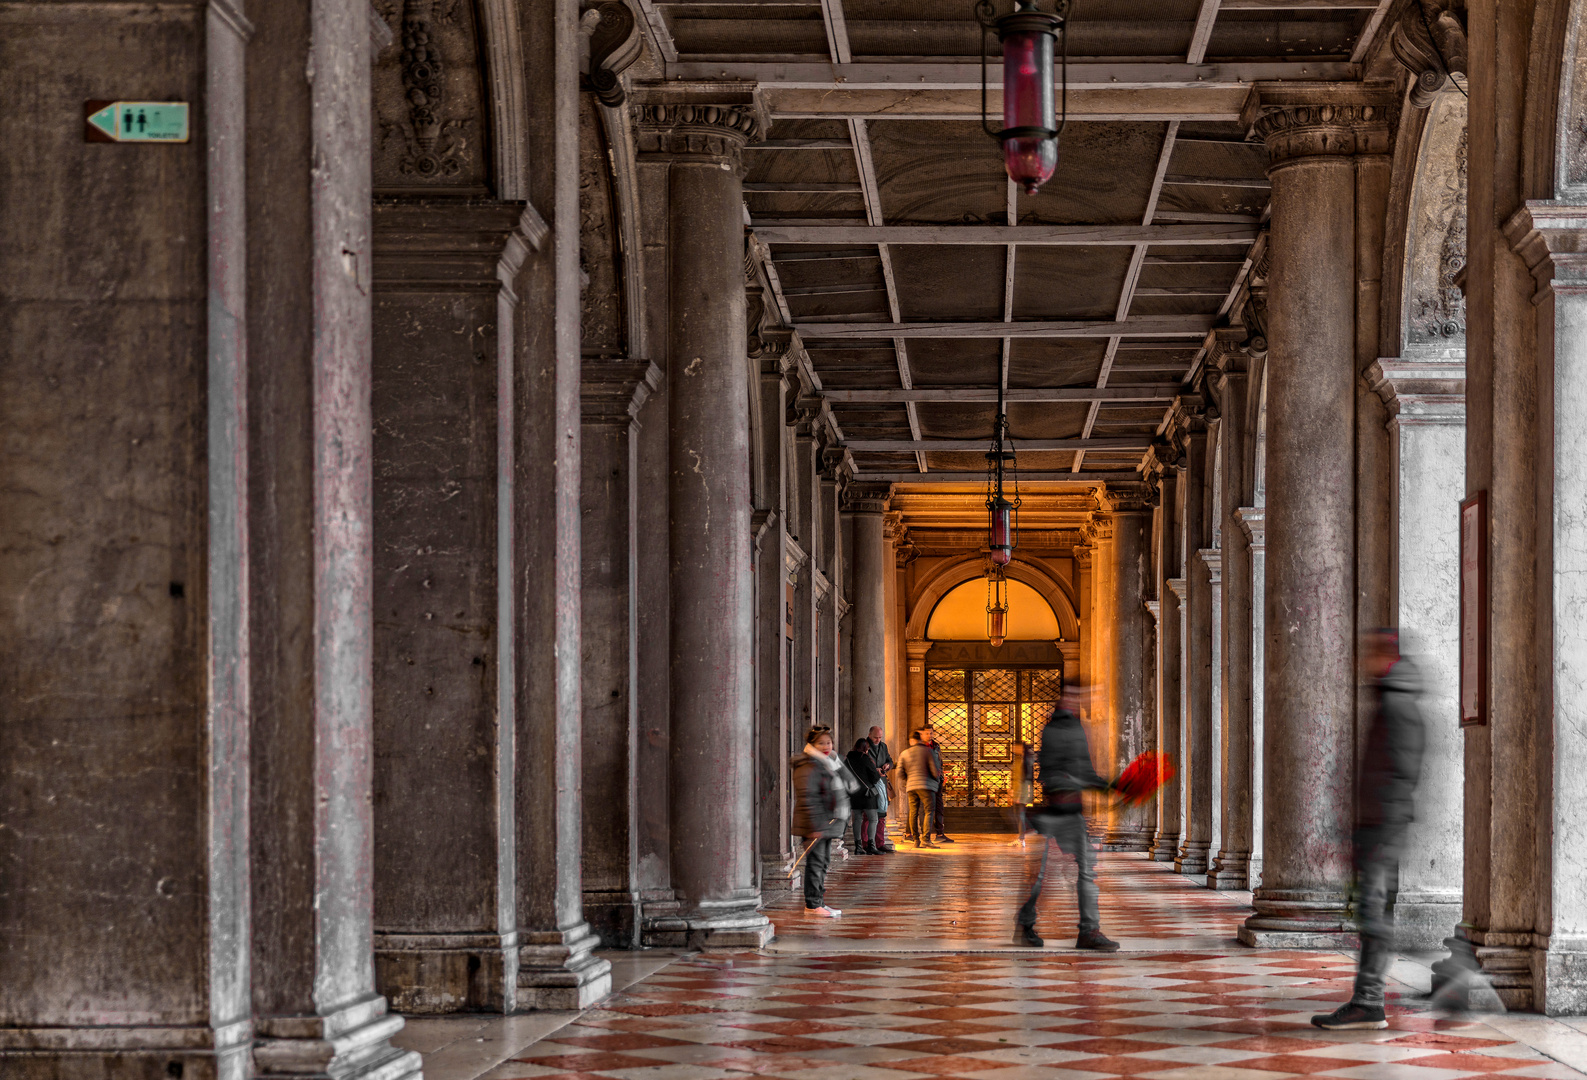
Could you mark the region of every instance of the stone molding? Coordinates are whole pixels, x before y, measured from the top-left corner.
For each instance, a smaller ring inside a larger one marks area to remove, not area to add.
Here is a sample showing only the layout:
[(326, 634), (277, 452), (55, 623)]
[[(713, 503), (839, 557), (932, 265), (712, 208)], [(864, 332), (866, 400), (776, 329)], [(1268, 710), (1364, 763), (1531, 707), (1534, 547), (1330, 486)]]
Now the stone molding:
[(375, 283), (381, 287), (430, 291), (477, 290), (494, 291), (502, 285), (511, 286), (510, 276), (516, 273), (530, 248), (539, 249), (550, 228), (531, 204), (519, 201), (384, 198), (374, 201), (372, 216), (372, 272)]
[(1182, 578), (1170, 578), (1164, 579), (1164, 583), (1179, 601), (1183, 603), (1186, 596), (1186, 579)]
[(1144, 482), (1121, 482), (1107, 481), (1099, 494), (1104, 508), (1110, 515), (1129, 514), (1146, 514), (1151, 512), (1158, 500), (1156, 485)]
[(1221, 583), (1222, 561), (1222, 553), (1220, 548), (1205, 548), (1198, 549), (1197, 554), (1207, 566), (1209, 570), (1212, 584), (1216, 585)]
[(1160, 600), (1148, 600), (1144, 602), (1146, 608), (1153, 618), (1155, 626), (1159, 624), (1161, 619), (1161, 604)]
[(1296, 81), (1255, 83), (1242, 110), (1241, 122), (1250, 133), (1249, 138), (1267, 143), (1271, 161), (1269, 173), (1295, 161), (1310, 157), (1390, 153), (1398, 103), (1392, 82), (1337, 83)]
[(1086, 572), (1091, 571), (1095, 549), (1090, 543), (1076, 543), (1073, 548), (1073, 558), (1077, 571)]
[(1366, 374), (1370, 387), (1383, 401), (1390, 414), (1389, 426), (1464, 424), (1465, 420), (1465, 364), (1452, 361), (1408, 361), (1397, 358), (1381, 358), (1370, 366)]
[(768, 114), (755, 82), (677, 82), (636, 84), (630, 95), (632, 115), (636, 131), (638, 152), (642, 155), (707, 159), (727, 164), (736, 171), (741, 171), (741, 152), (748, 143), (762, 139), (769, 127)]
[(1451, 75), (1467, 75), (1468, 51), (1466, 28), (1461, 20), (1466, 5), (1455, 0), (1412, 0), (1395, 22), (1389, 34), (1390, 48), (1396, 60), (1412, 74), (1412, 80), (1408, 95), (1409, 103), (1416, 108), (1428, 108), (1439, 92), (1451, 83)]
[(587, 360), (582, 364), (580, 394), (582, 423), (598, 425), (635, 425), (640, 410), (662, 383), (663, 373), (657, 365), (649, 361)]
[(1540, 303), (1550, 294), (1587, 294), (1587, 205), (1535, 200), (1529, 200), (1511, 216), (1504, 226), (1504, 233), (1514, 252), (1523, 258), (1537, 283), (1534, 303)]
[(825, 610), (827, 602), (833, 593), (833, 588), (830, 580), (822, 569), (815, 567), (812, 573), (812, 580), (815, 596), (815, 605), (818, 610)]
[(581, 72), (585, 88), (593, 92), (602, 105), (613, 108), (621, 107), (626, 99), (626, 91), (619, 76), (643, 54), (643, 38), (631, 8), (621, 0), (586, 0), (581, 6), (580, 30), (589, 37), (588, 57)]
[(1165, 434), (1175, 451), (1172, 460), (1164, 462), (1165, 466), (1183, 467), (1183, 456), (1187, 451), (1190, 437), (1200, 435), (1204, 436), (1207, 430), (1207, 403), (1200, 393), (1178, 395), (1173, 402), (1165, 428)]
[(892, 483), (874, 482), (851, 482), (845, 486), (841, 498), (841, 508), (844, 512), (855, 513), (880, 514), (887, 512), (892, 489)]
[(1265, 551), (1265, 507), (1238, 507), (1235, 512), (1235, 516), (1250, 543), (1253, 554)]
[(792, 535), (785, 533), (784, 542), (784, 563), (788, 584), (797, 584), (799, 570), (805, 565), (809, 558), (808, 554)]

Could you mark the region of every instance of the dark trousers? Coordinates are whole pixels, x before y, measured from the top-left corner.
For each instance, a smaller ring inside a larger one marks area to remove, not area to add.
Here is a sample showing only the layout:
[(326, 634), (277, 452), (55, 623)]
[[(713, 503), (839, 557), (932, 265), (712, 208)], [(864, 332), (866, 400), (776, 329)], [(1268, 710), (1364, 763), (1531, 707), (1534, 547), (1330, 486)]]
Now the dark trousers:
[(1403, 850), (1405, 831), (1403, 827), (1362, 827), (1356, 837), (1357, 902), (1356, 909), (1361, 945), (1358, 971), (1352, 1000), (1356, 1005), (1383, 1006), (1387, 972), (1394, 955), (1394, 907), (1398, 891), (1400, 858)]
[(945, 836), (944, 808), (945, 804), (944, 791), (940, 788), (934, 793), (931, 832), (938, 836)]
[(1084, 818), (1080, 813), (1068, 814), (1036, 814), (1033, 820), (1035, 831), (1040, 835), (1042, 852), (1040, 861), (1031, 880), (1028, 898), (1015, 917), (1020, 926), (1034, 927), (1036, 919), (1037, 906), (1044, 883), (1050, 849), (1048, 838), (1055, 840), (1060, 850), (1074, 858), (1077, 866), (1077, 897), (1079, 913), (1079, 930), (1082, 934), (1100, 929), (1098, 894), (1095, 875), (1095, 853), (1087, 835)]
[(806, 908), (811, 909), (824, 906), (824, 892), (826, 877), (830, 862), (830, 849), (832, 841), (829, 837), (815, 840), (805, 858), (804, 867), (804, 899)]
[(857, 851), (879, 847), (879, 827), (880, 811), (872, 809), (856, 809), (852, 813), (854, 844)]
[(934, 797), (934, 792), (923, 789), (908, 790), (909, 808), (906, 829), (907, 837), (918, 842), (929, 838), (931, 804)]

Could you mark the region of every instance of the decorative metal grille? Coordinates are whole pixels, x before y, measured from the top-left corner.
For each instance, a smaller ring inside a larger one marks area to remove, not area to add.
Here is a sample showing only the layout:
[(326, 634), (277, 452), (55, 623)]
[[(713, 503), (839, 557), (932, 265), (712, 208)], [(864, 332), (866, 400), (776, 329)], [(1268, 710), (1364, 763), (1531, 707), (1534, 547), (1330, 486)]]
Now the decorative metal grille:
[(944, 763), (944, 795), (946, 806), (1006, 806), (1010, 796), (1012, 748), (1015, 741), (1034, 742), (1061, 694), (1062, 669), (995, 669), (927, 668), (927, 719), (936, 736)]

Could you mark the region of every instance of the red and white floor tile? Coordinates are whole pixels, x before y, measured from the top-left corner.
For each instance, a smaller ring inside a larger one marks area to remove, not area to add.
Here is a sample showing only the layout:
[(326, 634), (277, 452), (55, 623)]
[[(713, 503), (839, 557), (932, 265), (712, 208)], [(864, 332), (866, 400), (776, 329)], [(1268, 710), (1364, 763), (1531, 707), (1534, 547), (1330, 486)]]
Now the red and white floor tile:
[(1573, 1080), (1584, 1075), (1501, 1031), (1506, 1019), (1432, 1014), (1407, 986), (1392, 982), (1388, 1030), (1327, 1033), (1310, 1025), (1310, 1017), (1349, 999), (1354, 958), (1337, 952), (1261, 951), (1240, 947), (1231, 935), (1248, 908), (1236, 897), (1209, 891), (1136, 855), (1105, 856), (1100, 866), (1105, 928), (1133, 947), (1111, 956), (1073, 950), (1073, 869), (1051, 881), (1039, 923), (1054, 945), (1042, 951), (995, 947), (978, 939), (1006, 940), (1026, 870), (1019, 852), (1003, 843), (969, 843), (926, 858), (907, 853), (852, 862), (833, 873), (829, 900), (846, 911), (841, 920), (809, 920), (796, 893), (773, 906), (780, 940), (762, 953), (683, 955), (503, 1060), (483, 1080), (741, 1080), (787, 1077), (796, 1080), (1114, 1080), (1279, 1080), (1288, 1076), (1329, 1080)]

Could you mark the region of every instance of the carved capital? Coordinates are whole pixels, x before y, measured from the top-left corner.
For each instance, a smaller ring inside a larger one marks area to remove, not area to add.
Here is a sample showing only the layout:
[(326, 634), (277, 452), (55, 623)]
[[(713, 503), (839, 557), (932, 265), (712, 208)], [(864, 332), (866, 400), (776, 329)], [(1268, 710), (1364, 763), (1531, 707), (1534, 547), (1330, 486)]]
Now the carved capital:
[(842, 508), (846, 511), (860, 513), (885, 513), (888, 509), (892, 488), (892, 483), (874, 482), (851, 482), (843, 489)]
[(760, 101), (754, 83), (709, 84), (676, 82), (634, 88), (632, 108), (639, 154), (707, 158), (739, 168), (743, 146), (762, 138), (768, 126), (765, 108)]
[(1150, 512), (1157, 502), (1157, 493), (1155, 485), (1143, 482), (1125, 482), (1107, 481), (1101, 493), (1102, 504), (1110, 514), (1137, 514)]
[(1180, 448), (1172, 442), (1163, 438), (1155, 438), (1146, 456), (1146, 471), (1159, 481), (1167, 473), (1177, 464), (1182, 455)]
[(1251, 139), (1266, 142), (1271, 158), (1270, 171), (1300, 158), (1323, 155), (1386, 154), (1391, 150), (1396, 99), (1390, 83), (1319, 83), (1289, 82), (1254, 84), (1241, 115)]
[(1393, 55), (1413, 76), (1408, 99), (1415, 108), (1427, 108), (1439, 93), (1450, 85), (1453, 75), (1466, 76), (1468, 64), (1465, 0), (1412, 0), (1391, 27), (1389, 42)]
[(1204, 341), (1205, 365), (1209, 372), (1209, 378), (1219, 383), (1230, 378), (1242, 378), (1248, 373), (1251, 350), (1249, 346), (1251, 336), (1245, 327), (1224, 327), (1212, 330)]

